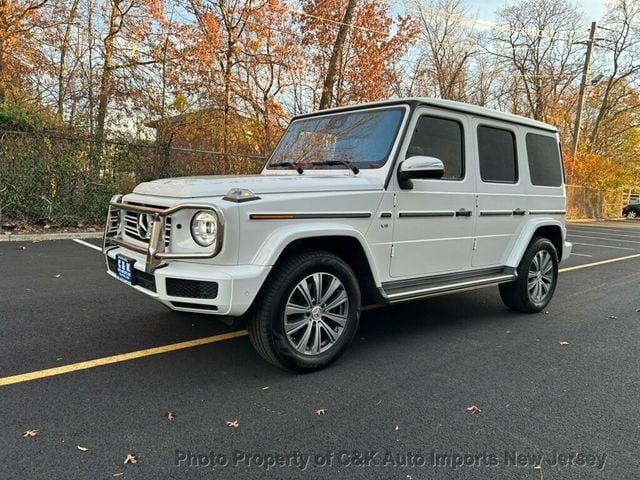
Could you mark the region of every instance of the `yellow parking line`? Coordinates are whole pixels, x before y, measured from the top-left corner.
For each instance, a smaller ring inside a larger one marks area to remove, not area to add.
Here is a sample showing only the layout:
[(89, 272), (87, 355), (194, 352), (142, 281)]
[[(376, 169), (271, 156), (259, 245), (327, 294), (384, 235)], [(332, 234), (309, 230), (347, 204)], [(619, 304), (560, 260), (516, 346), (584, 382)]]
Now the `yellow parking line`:
[(631, 255), (604, 260), (591, 263), (578, 265), (576, 266), (559, 269), (559, 272), (566, 272), (573, 271), (586, 268), (590, 268), (606, 264), (618, 262), (638, 258), (640, 258), (640, 253)]
[(8, 377), (0, 378), (0, 386), (3, 386), (35, 380), (48, 377), (115, 363), (123, 362), (140, 358), (194, 347), (223, 341), (245, 336), (249, 333), (246, 330), (242, 330), (203, 338), (148, 349), (81, 362), (43, 370), (26, 373)]
[[(15, 384), (73, 372), (145, 357), (224, 341), (248, 335), (247, 329), (223, 334), (152, 348), (71, 364), (53, 368), (0, 378), (0, 386)], [(574, 266), (560, 269), (559, 272), (568, 272), (633, 259), (640, 258), (640, 253), (591, 263)], [(363, 307), (363, 310), (368, 310), (378, 306)]]

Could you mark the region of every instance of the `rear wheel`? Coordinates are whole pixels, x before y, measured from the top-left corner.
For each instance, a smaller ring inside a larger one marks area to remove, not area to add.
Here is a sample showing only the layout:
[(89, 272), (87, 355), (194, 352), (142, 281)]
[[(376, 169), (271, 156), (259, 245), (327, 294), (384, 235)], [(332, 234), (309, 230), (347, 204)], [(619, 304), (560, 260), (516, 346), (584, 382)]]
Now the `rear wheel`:
[(548, 305), (556, 288), (558, 273), (558, 255), (553, 243), (544, 237), (534, 237), (525, 253), (517, 270), (518, 276), (514, 282), (501, 284), (499, 288), (502, 301), (511, 309), (527, 313), (533, 313), (541, 311)]
[(298, 372), (309, 372), (326, 367), (342, 354), (354, 337), (358, 325), (360, 309), (360, 292), (357, 280), (351, 269), (342, 259), (328, 252), (308, 250), (298, 253), (277, 265), (264, 286), (250, 313), (248, 326), (251, 342), (261, 356), (275, 365)]

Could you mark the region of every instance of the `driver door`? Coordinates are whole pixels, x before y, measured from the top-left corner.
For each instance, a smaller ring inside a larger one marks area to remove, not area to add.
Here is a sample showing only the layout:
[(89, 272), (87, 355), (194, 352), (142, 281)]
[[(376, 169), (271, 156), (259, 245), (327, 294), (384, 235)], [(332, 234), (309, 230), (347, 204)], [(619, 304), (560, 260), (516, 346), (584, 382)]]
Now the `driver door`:
[(422, 108), (413, 116), (411, 130), (412, 136), (400, 154), (403, 160), (417, 155), (439, 158), (445, 166), (443, 178), (438, 179), (413, 179), (413, 189), (400, 189), (394, 172), (395, 203), (392, 257), (390, 265), (390, 276), (395, 278), (406, 277), (419, 277), (466, 270), (470, 268), (473, 251), (476, 215), (475, 171), (470, 161), (472, 157), (469, 121), (466, 115), (426, 108)]

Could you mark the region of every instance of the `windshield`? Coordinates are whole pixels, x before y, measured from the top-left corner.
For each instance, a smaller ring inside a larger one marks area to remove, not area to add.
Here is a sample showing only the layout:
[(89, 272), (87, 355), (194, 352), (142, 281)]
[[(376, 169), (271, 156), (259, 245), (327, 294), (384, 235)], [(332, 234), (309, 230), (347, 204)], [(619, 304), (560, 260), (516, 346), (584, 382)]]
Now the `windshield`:
[(294, 121), (288, 128), (273, 154), (268, 165), (268, 169), (293, 168), (297, 165), (304, 169), (315, 169), (338, 168), (339, 163), (348, 163), (360, 169), (380, 169), (386, 162), (398, 132), (405, 110), (400, 107), (372, 110), (364, 110), (347, 113), (340, 113)]

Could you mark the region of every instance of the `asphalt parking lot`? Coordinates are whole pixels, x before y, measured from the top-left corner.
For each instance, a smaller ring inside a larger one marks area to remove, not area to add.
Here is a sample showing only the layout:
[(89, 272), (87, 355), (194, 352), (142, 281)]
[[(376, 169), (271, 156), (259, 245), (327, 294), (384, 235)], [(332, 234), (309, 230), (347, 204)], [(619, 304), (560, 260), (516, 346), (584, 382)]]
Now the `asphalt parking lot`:
[[(262, 361), (251, 347), (241, 324), (230, 327), (204, 316), (176, 313), (107, 276), (99, 251), (70, 240), (33, 243), (0, 242), (0, 479), (98, 479), (235, 478), (374, 479), (488, 478), (529, 479), (579, 478), (632, 479), (640, 477), (640, 414), (640, 221), (570, 223), (569, 238), (574, 244), (574, 255), (564, 264), (556, 294), (544, 315), (515, 314), (502, 305), (495, 287), (365, 312), (354, 344), (335, 366), (315, 374), (300, 376), (278, 370)], [(34, 437), (22, 436), (28, 430), (38, 431)], [(123, 463), (132, 454), (138, 463)], [(171, 422), (166, 412), (176, 413)]]

